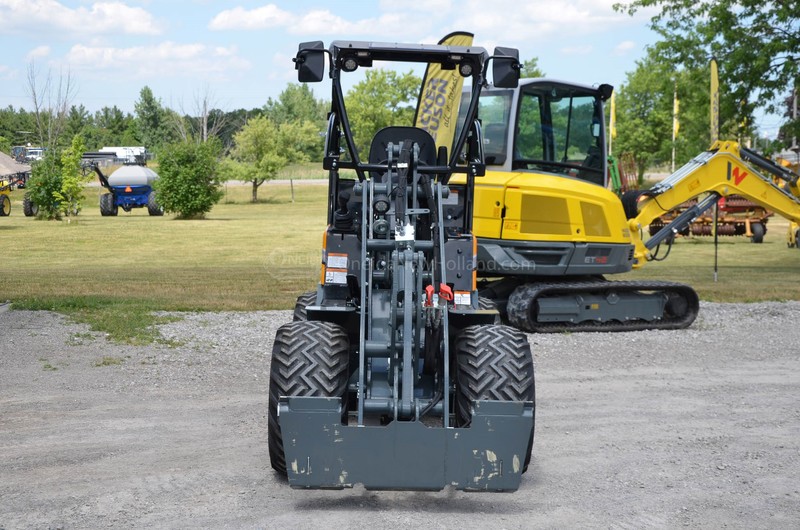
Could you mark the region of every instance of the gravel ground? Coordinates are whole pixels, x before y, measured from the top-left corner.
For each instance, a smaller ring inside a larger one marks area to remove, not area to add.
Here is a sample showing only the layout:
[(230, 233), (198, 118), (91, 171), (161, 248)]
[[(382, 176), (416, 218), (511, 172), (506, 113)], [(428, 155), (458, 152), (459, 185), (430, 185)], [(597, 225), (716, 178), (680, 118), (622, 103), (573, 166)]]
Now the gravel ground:
[(0, 312), (0, 528), (204, 527), (219, 528), (605, 528), (797, 528), (800, 517), (800, 327), (800, 302), (744, 304), (703, 304), (699, 318), (689, 330), (601, 334), (530, 335), (537, 371), (537, 431), (532, 464), (518, 492), (511, 494), (377, 492), (357, 488), (341, 491), (295, 491), (274, 476), (268, 464), (266, 415), (269, 353), (276, 328), (291, 318), (290, 312), (190, 313), (159, 329), (170, 343), (140, 347), (120, 346), (54, 313), (18, 311)]

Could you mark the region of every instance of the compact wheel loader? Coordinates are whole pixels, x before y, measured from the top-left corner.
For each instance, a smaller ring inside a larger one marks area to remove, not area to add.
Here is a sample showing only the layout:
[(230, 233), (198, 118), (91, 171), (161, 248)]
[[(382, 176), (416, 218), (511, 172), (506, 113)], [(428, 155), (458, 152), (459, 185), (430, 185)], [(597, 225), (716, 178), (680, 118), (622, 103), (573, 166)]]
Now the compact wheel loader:
[[(476, 241), (471, 231), (474, 180), (484, 172), (482, 131), (476, 118), (478, 99), (491, 63), (495, 85), (513, 87), (519, 79), (518, 51), (499, 47), (492, 57), (480, 47), (334, 41), (326, 50), (322, 42), (302, 43), (294, 60), (300, 82), (320, 82), (328, 64), (333, 93), (322, 162), (329, 175), (328, 226), (324, 235), (321, 276), (316, 292), (299, 298), (294, 322), (279, 327), (275, 337), (270, 370), (268, 446), (272, 467), (295, 488), (342, 488), (362, 484), (369, 489), (439, 490), (449, 485), (462, 490), (515, 491), (530, 460), (534, 431), (534, 368), (529, 341), (519, 330), (496, 324), (497, 310), (482, 309), (476, 287)], [(357, 152), (341, 86), (344, 75), (379, 61), (437, 64), (472, 81), (473, 97), (467, 104), (453, 149), (437, 148), (429, 131), (407, 126), (385, 127), (374, 136), (368, 153)], [(448, 206), (459, 208), (463, 215), (448, 218), (443, 214)], [(449, 186), (452, 174), (463, 174), (463, 184)]]

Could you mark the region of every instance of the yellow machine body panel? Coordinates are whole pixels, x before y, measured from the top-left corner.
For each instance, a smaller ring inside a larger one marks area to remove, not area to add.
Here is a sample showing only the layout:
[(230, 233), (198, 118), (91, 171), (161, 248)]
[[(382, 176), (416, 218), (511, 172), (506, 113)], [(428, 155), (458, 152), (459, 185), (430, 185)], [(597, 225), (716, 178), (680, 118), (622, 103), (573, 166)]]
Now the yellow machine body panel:
[[(477, 237), (521, 241), (540, 241), (582, 243), (587, 242), (621, 244), (627, 244), (631, 242), (628, 224), (619, 198), (611, 191), (592, 183), (574, 178), (529, 171), (494, 171), (488, 168), (485, 176), (476, 179), (473, 221), (473, 232)], [(463, 183), (463, 178), (455, 177), (450, 181), (456, 185)]]
[[(630, 243), (630, 235), (621, 203), (615, 194), (595, 184), (572, 178), (525, 171), (513, 172), (496, 172), (488, 171), (486, 175), (496, 182), (503, 182), (505, 191), (500, 210), (504, 214), (499, 235), (491, 236), (475, 224), (475, 232), (478, 237), (496, 237), (503, 239), (525, 241), (546, 241), (616, 243), (621, 244)], [(484, 180), (479, 178), (476, 188), (476, 205), (485, 200)], [(493, 194), (497, 194), (496, 183), (491, 189)]]

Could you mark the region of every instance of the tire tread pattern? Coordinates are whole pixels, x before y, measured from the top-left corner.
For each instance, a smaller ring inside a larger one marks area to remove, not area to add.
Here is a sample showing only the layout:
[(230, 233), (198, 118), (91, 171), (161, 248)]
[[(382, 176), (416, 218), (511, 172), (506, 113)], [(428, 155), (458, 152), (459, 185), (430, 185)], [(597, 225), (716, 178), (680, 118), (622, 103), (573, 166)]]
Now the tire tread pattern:
[(278, 416), (278, 401), (281, 396), (307, 396), (342, 397), (346, 389), (348, 378), (349, 342), (347, 334), (341, 326), (325, 322), (313, 321), (299, 321), (283, 325), (277, 331), (273, 348), (270, 372), (268, 417), (268, 442), (271, 465), (282, 476), (287, 476), (284, 449)]
[(293, 321), (307, 321), (307, 314), (306, 310), (307, 306), (312, 305), (316, 302), (316, 298), (317, 294), (316, 291), (310, 291), (302, 294), (297, 298), (293, 315)]
[[(472, 414), (472, 405), (475, 400), (486, 399), (504, 401), (535, 401), (534, 365), (530, 345), (525, 334), (509, 326), (495, 325), (480, 325), (465, 328), (456, 338), (456, 416), (459, 425), (465, 425), (470, 421)], [(523, 471), (528, 467), (534, 432), (532, 428)]]

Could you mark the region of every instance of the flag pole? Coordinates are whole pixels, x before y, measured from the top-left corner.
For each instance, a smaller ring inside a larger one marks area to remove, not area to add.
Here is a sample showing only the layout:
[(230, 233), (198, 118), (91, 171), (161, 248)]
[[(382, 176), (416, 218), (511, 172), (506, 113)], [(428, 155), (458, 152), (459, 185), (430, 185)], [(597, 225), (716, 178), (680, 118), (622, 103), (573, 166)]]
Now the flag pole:
[[(710, 83), (710, 135), (712, 146), (719, 138), (719, 93), (718, 68), (716, 59), (713, 56), (710, 63), (711, 74)], [(719, 206), (717, 201), (714, 206), (713, 228), (714, 232), (714, 282), (718, 281), (718, 214)]]

